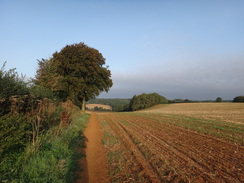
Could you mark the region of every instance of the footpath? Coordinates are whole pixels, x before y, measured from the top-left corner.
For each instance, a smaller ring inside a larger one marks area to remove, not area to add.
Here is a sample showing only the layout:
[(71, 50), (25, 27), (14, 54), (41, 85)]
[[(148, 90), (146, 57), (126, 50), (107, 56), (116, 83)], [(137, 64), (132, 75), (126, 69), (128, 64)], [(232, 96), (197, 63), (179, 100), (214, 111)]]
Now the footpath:
[(108, 164), (106, 158), (106, 153), (102, 143), (103, 134), (101, 129), (101, 125), (97, 117), (96, 113), (91, 113), (88, 125), (84, 133), (84, 135), (86, 139), (86, 146), (85, 151), (86, 157), (81, 160), (80, 162), (83, 170), (79, 173), (80, 179), (77, 180), (76, 183), (105, 183), (109, 182), (108, 169)]

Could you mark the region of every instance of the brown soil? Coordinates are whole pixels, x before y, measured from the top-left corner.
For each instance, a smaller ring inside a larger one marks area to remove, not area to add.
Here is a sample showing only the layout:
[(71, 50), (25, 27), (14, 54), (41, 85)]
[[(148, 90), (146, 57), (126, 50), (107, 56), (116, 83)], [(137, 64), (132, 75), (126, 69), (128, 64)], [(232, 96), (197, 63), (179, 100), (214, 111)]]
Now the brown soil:
[(79, 183), (81, 182), (84, 183), (103, 183), (109, 182), (108, 171), (108, 166), (106, 158), (106, 153), (103, 147), (102, 142), (103, 135), (102, 134), (100, 122), (98, 121), (97, 116), (95, 113), (91, 113), (91, 115), (89, 121), (88, 126), (86, 129), (84, 134), (87, 140), (86, 145), (85, 153), (86, 155), (86, 159), (83, 158), (81, 161), (83, 171), (81, 172), (80, 173), (80, 179), (75, 182)]
[[(135, 169), (134, 175), (143, 173), (146, 180), (140, 182), (242, 182), (244, 179), (243, 168), (244, 170), (244, 164), (243, 159), (244, 149), (242, 145), (233, 144), (221, 139), (181, 127), (143, 116), (118, 114), (114, 113), (112, 114), (103, 114), (102, 119), (108, 122), (113, 130), (119, 135), (124, 143), (132, 152), (131, 156), (134, 156), (133, 164), (140, 165), (141, 169)], [(131, 167), (127, 167), (128, 171)]]
[[(199, 131), (193, 128), (189, 128), (179, 125), (183, 122), (190, 125), (193, 121), (196, 124), (202, 122), (196, 120), (190, 121), (186, 116), (190, 116), (206, 118), (206, 116), (202, 116), (200, 112), (194, 108), (191, 115), (186, 112), (177, 116), (172, 117), (166, 114), (162, 115), (151, 112), (151, 114), (139, 113), (91, 113), (90, 121), (84, 135), (88, 138), (86, 151), (87, 157), (83, 161), (82, 167), (86, 170), (82, 172), (80, 182), (138, 182), (143, 183), (176, 182), (211, 182), (215, 183), (224, 182), (244, 182), (244, 148), (243, 143), (229, 140), (226, 136), (219, 136), (205, 132)], [(233, 136), (243, 135), (242, 132), (229, 130), (232, 126), (224, 120), (226, 128), (222, 128), (222, 131)], [(211, 105), (217, 110), (212, 110), (212, 113), (208, 112), (205, 105), (201, 105), (201, 111), (207, 111), (211, 119), (215, 119), (217, 112), (221, 111), (216, 108), (221, 106)], [(204, 124), (208, 122), (210, 127), (214, 128), (212, 121), (203, 120)], [(101, 144), (104, 132), (104, 137), (110, 140), (104, 140), (104, 146)], [(106, 159), (107, 152), (109, 159), (109, 166)], [(240, 119), (234, 118), (234, 122)], [(172, 114), (178, 115), (177, 111)], [(108, 176), (109, 169), (110, 179)]]

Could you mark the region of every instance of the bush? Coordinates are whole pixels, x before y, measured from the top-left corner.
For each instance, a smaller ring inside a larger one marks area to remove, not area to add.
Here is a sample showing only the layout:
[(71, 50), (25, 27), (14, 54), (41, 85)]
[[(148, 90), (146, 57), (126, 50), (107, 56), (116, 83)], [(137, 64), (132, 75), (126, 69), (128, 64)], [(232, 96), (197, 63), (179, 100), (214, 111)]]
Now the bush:
[[(33, 135), (39, 133), (32, 128), (31, 124), (24, 115), (16, 115), (12, 116), (9, 114), (0, 118), (0, 175), (0, 182), (74, 182), (73, 177), (74, 179), (73, 173), (77, 165), (79, 154), (77, 148), (82, 142), (82, 132), (84, 129), (88, 120), (89, 115), (80, 113), (79, 108), (74, 106), (68, 113), (64, 109), (55, 111), (51, 117), (43, 116), (44, 123), (53, 123), (52, 120), (60, 120), (60, 116), (62, 118), (62, 114), (65, 114), (65, 119), (61, 119), (61, 121), (58, 126), (53, 126), (49, 129), (43, 126), (39, 129), (40, 132), (38, 136), (35, 136), (35, 144), (31, 143)], [(71, 121), (67, 125), (63, 126), (62, 120), (66, 125), (67, 115), (69, 116), (68, 120)]]
[(60, 123), (60, 115), (63, 110), (59, 107), (51, 108), (49, 107), (45, 110), (44, 110), (36, 115), (32, 116), (21, 113), (9, 114), (5, 115), (0, 118), (0, 156), (0, 182), (22, 182), (19, 180), (20, 174), (23, 170), (23, 166), (27, 163), (32, 155), (36, 153), (38, 154), (40, 148), (43, 144), (43, 139), (46, 139), (46, 135), (49, 129)]
[(10, 102), (9, 100), (10, 96), (19, 95), (23, 95), (28, 94), (28, 90), (27, 83), (24, 82), (24, 77), (19, 77), (18, 73), (14, 70), (16, 69), (10, 69), (9, 71), (5, 71), (4, 69), (6, 64), (6, 62), (5, 62), (0, 70), (0, 116), (4, 115), (10, 112)]
[(3, 155), (1, 155), (0, 160), (0, 182), (19, 182), (19, 174), (21, 171), (23, 163), (24, 164), (26, 157), (25, 159), (25, 154), (24, 152), (20, 152), (16, 151), (18, 152), (8, 152), (7, 154)]
[(0, 72), (0, 99), (3, 99), (8, 100), (10, 96), (17, 95), (23, 95), (28, 94), (28, 90), (27, 83), (24, 82), (24, 77), (19, 77), (18, 73), (14, 70), (16, 69), (11, 69), (8, 71), (4, 71), (4, 69), (6, 62), (5, 63), (1, 69)]
[(19, 151), (25, 147), (28, 142), (30, 142), (31, 137), (32, 133), (32, 129), (31, 124), (27, 122), (27, 118), (25, 116), (21, 115), (16, 115), (12, 116), (10, 115), (6, 115), (0, 118), (0, 150), (1, 154), (4, 154), (13, 151)]
[(34, 95), (34, 96), (39, 98), (41, 99), (46, 98), (54, 100), (57, 99), (57, 98), (53, 92), (49, 89), (39, 85), (34, 85), (36, 86), (32, 86), (30, 89), (30, 94)]
[(4, 180), (11, 181), (18, 179), (18, 175), (19, 171), (20, 170), (25, 158), (24, 154), (24, 150), (31, 140), (32, 133), (32, 129), (30, 123), (27, 122), (27, 118), (25, 116), (21, 115), (16, 115), (12, 116), (10, 115), (6, 115), (0, 118), (0, 161), (0, 182), (4, 182)]

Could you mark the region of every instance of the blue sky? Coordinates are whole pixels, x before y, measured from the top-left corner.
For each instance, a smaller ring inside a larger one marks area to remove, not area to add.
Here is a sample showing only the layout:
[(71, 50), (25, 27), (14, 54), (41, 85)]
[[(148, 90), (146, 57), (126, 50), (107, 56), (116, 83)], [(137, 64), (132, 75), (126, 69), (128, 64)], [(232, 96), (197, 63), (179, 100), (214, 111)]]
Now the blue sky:
[(106, 64), (110, 66), (114, 85), (108, 93), (103, 93), (98, 97), (107, 98), (130, 98), (136, 94), (156, 92), (170, 99), (178, 98), (201, 99), (215, 99), (219, 97), (232, 100), (235, 96), (244, 95), (244, 10), (244, 0), (238, 0), (147, 0), (92, 0), (88, 1), (76, 0), (42, 0), (38, 1), (28, 0), (0, 0), (0, 65), (7, 61), (7, 68), (16, 68), (19, 73), (25, 74), (27, 78), (34, 77), (37, 67), (37, 59), (50, 58), (55, 51), (59, 51), (68, 44), (83, 42), (89, 46), (98, 49), (106, 59)]

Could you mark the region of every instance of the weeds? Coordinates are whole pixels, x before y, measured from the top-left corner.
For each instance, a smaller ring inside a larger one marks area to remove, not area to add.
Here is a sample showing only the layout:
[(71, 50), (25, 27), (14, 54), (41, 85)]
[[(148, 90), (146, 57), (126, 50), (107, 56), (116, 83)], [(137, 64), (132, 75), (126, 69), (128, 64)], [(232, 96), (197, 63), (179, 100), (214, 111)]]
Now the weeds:
[(75, 150), (78, 145), (82, 145), (78, 143), (81, 142), (82, 135), (81, 130), (83, 130), (87, 121), (88, 115), (78, 115), (65, 130), (64, 128), (61, 133), (57, 136), (53, 136), (52, 133), (49, 134), (45, 142), (42, 142), (42, 145), (37, 153), (31, 155), (26, 163), (23, 167), (23, 170), (20, 177), (21, 177), (20, 182), (73, 182), (73, 172), (76, 168), (77, 164), (76, 163), (79, 156)]
[[(34, 145), (32, 142), (32, 131), (36, 131), (36, 129), (32, 130), (31, 125), (25, 117), (19, 116), (2, 117), (0, 123), (1, 132), (0, 160), (0, 182), (44, 182), (74, 182), (73, 175), (74, 170), (77, 168), (77, 162), (79, 155), (76, 150), (79, 145), (81, 146), (82, 133), (88, 121), (89, 114), (81, 114), (78, 110), (72, 110), (71, 113), (70, 124), (60, 129), (60, 125), (52, 127), (44, 133), (39, 130), (37, 135), (36, 133)], [(40, 129), (42, 128), (38, 124), (34, 127)], [(65, 113), (64, 119), (68, 115)], [(56, 113), (55, 116), (60, 117)], [(10, 126), (7, 129), (6, 125)], [(26, 128), (29, 130), (22, 130)], [(7, 135), (11, 133), (11, 136)], [(10, 139), (7, 141), (4, 139)], [(2, 130), (5, 129), (5, 132)]]

